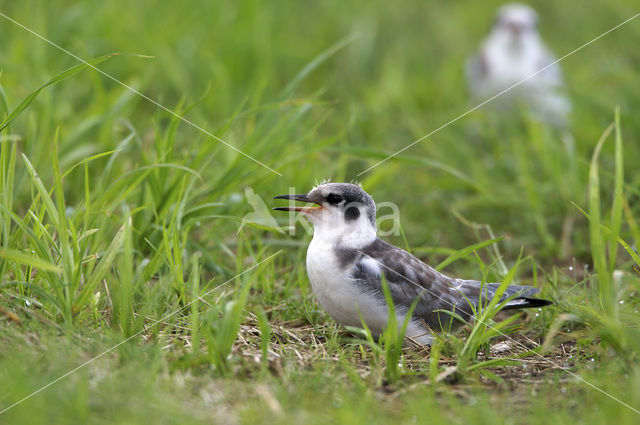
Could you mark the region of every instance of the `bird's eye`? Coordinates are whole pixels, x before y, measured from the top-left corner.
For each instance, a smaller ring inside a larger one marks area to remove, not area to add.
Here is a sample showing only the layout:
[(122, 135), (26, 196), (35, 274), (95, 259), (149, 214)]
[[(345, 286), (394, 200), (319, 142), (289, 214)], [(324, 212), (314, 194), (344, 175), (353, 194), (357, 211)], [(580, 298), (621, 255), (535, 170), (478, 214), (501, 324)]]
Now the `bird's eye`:
[(340, 203), (343, 199), (343, 198), (341, 195), (332, 193), (327, 196), (327, 202), (328, 202), (333, 205), (336, 205)]

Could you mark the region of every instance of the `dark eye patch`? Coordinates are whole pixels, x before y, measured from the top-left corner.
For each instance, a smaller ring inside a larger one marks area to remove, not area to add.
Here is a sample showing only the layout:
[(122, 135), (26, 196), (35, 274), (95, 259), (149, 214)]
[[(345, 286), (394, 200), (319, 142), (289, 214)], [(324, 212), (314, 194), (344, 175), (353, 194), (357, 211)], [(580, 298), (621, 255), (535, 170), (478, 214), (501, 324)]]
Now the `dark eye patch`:
[(349, 220), (353, 220), (357, 219), (360, 215), (360, 210), (356, 207), (349, 207), (345, 212), (345, 219)]
[(343, 198), (341, 195), (335, 194), (332, 193), (327, 196), (327, 202), (328, 202), (333, 205), (336, 205), (340, 203), (343, 199)]

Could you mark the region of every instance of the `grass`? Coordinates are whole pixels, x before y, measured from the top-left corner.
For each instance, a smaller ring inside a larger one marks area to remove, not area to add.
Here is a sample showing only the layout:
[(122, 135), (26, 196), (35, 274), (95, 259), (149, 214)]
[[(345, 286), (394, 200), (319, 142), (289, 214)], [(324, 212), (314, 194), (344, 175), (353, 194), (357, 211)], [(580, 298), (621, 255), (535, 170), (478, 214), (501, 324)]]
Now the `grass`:
[[(622, 403), (640, 410), (638, 200), (640, 195), (639, 144), (638, 22), (633, 21), (561, 62), (574, 108), (569, 134), (550, 129), (517, 113), (508, 116), (483, 107), (365, 174), (357, 174), (469, 109), (462, 69), (464, 61), (483, 36), (499, 3), (365, 2), (215, 2), (156, 5), (149, 2), (55, 2), (1, 3), (3, 12), (278, 172), (279, 176), (1, 17), (0, 36), (5, 42), (0, 57), (0, 244), (0, 412), (100, 354), (96, 359), (0, 415), (1, 423), (256, 423), (382, 423), (395, 422), (464, 423), (637, 423), (637, 414)], [(380, 342), (355, 339), (323, 313), (309, 287), (303, 262), (309, 237), (299, 227), (295, 238), (268, 226), (242, 223), (251, 208), (243, 195), (247, 186), (265, 201), (294, 187), (302, 193), (323, 177), (343, 182), (357, 178), (378, 202), (391, 201), (399, 205), (402, 234), (386, 238), (448, 274), (493, 282), (533, 284), (556, 305), (514, 316), (498, 314), (495, 302), (476, 312), (477, 321), (455, 333), (441, 335), (430, 350), (401, 350), (401, 340), (391, 332)], [(540, 11), (542, 34), (557, 55), (565, 54), (638, 12), (632, 1), (582, 3), (539, 1), (533, 5)]]

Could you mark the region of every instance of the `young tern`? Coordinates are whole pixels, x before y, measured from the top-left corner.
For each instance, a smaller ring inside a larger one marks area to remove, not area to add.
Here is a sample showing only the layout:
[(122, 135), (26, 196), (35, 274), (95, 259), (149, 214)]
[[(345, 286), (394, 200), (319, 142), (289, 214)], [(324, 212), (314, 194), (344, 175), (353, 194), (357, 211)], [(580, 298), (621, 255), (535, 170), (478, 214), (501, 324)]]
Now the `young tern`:
[[(409, 253), (378, 238), (376, 231), (376, 206), (372, 198), (358, 185), (347, 183), (326, 183), (316, 187), (306, 194), (277, 196), (273, 199), (286, 199), (316, 204), (313, 206), (291, 206), (274, 208), (275, 210), (300, 212), (310, 220), (314, 228), (314, 235), (307, 252), (306, 265), (312, 289), (320, 303), (333, 319), (345, 326), (362, 327), (362, 320), (377, 338), (387, 328), (388, 312), (382, 285), (382, 277), (386, 281), (394, 303), (398, 325), (401, 326), (412, 304), (417, 300), (405, 334), (412, 343), (430, 345), (433, 340), (432, 331), (442, 331), (452, 320), (452, 316), (442, 311), (452, 311), (467, 321), (473, 319), (473, 308), (489, 304), (500, 284), (452, 278), (442, 274)], [(552, 302), (532, 297), (538, 291), (534, 287), (510, 285), (501, 297), (502, 309), (509, 309), (546, 306)]]

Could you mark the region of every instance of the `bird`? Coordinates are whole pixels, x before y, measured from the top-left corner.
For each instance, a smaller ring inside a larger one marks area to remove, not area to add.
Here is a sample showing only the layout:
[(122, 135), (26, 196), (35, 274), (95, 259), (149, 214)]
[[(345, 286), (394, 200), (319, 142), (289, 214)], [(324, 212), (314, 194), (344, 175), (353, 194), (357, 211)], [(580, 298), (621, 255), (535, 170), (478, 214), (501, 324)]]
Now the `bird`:
[(534, 9), (526, 5), (518, 3), (508, 3), (499, 8), (492, 29), (478, 50), (466, 63), (466, 74), (471, 100), (475, 102), (484, 102), (499, 94), (491, 103), (502, 106), (502, 110), (522, 105), (529, 112), (531, 116), (539, 121), (551, 124), (556, 127), (566, 128), (571, 107), (571, 103), (565, 93), (565, 87), (561, 69), (554, 56), (546, 46), (538, 31), (538, 15)]
[[(344, 326), (362, 328), (362, 320), (375, 338), (379, 338), (387, 327), (389, 314), (383, 287), (383, 278), (388, 286), (400, 330), (415, 300), (416, 304), (409, 318), (405, 334), (405, 345), (431, 345), (434, 339), (434, 332), (450, 331), (461, 323), (448, 328), (453, 316), (443, 311), (453, 312), (467, 322), (473, 319), (475, 307), (488, 305), (500, 284), (453, 278), (437, 271), (408, 252), (384, 241), (377, 236), (376, 217), (376, 205), (372, 197), (356, 183), (322, 183), (306, 194), (277, 195), (274, 199), (284, 199), (316, 204), (312, 206), (299, 206), (275, 207), (274, 210), (300, 212), (313, 224), (313, 237), (307, 250), (306, 267), (312, 290), (323, 308), (335, 321)], [(539, 291), (533, 287), (512, 285), (507, 287), (500, 300), (503, 310), (519, 308), (540, 307), (552, 304), (548, 300), (532, 297)]]

